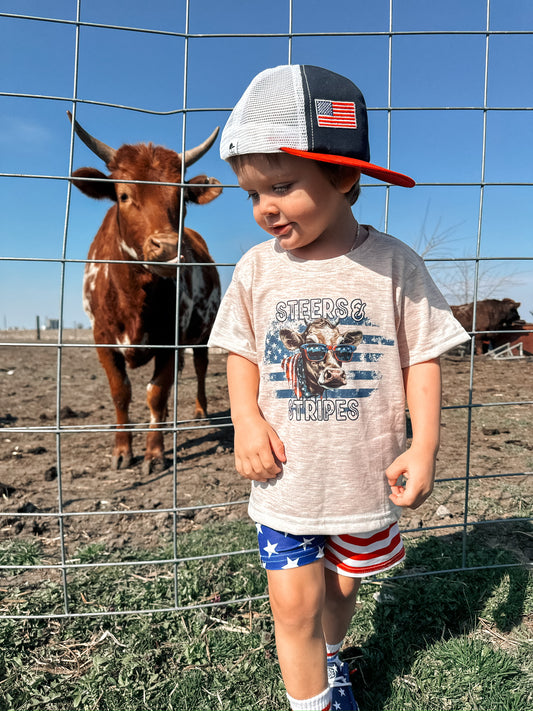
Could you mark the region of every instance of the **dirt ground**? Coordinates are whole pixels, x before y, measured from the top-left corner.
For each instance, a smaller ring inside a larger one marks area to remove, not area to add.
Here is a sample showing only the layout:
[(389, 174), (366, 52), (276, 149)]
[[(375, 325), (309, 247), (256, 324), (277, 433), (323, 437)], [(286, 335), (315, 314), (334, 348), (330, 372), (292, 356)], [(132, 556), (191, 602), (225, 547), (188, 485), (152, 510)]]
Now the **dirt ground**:
[[(87, 544), (105, 541), (107, 548), (152, 549), (171, 539), (173, 516), (167, 509), (178, 506), (178, 531), (187, 531), (213, 521), (246, 518), (247, 482), (234, 473), (232, 441), (225, 376), (225, 355), (212, 353), (208, 376), (209, 422), (192, 421), (195, 381), (190, 354), (179, 382), (177, 407), (179, 427), (176, 437), (175, 460), (172, 432), (165, 437), (168, 468), (144, 477), (141, 472), (145, 433), (134, 433), (135, 462), (131, 468), (118, 471), (110, 470), (114, 415), (105, 375), (97, 360), (89, 330), (64, 333), (65, 347), (57, 349), (57, 332), (45, 332), (37, 342), (34, 332), (0, 332), (0, 514), (0, 542), (33, 537), (38, 538), (52, 561), (59, 556), (58, 516), (40, 516), (53, 513), (76, 514), (63, 517), (67, 558)], [(469, 521), (530, 516), (532, 499), (533, 441), (531, 433), (533, 390), (533, 357), (504, 361), (476, 355), (472, 393), (471, 450), (467, 455), (470, 357), (449, 356), (443, 357), (443, 398), (442, 439), (435, 492), (422, 508), (405, 513), (401, 528), (444, 527), (463, 523), (467, 493)], [(148, 366), (131, 373), (133, 386), (132, 422), (147, 424), (148, 412), (143, 395), (152, 370)], [(511, 543), (526, 558), (533, 553), (532, 537), (516, 536)], [(61, 378), (60, 435), (56, 433), (57, 392), (58, 372)], [(467, 492), (464, 478), (468, 468), (471, 474)], [(437, 532), (454, 532), (455, 528), (438, 528)], [(531, 404), (508, 404), (527, 401)]]

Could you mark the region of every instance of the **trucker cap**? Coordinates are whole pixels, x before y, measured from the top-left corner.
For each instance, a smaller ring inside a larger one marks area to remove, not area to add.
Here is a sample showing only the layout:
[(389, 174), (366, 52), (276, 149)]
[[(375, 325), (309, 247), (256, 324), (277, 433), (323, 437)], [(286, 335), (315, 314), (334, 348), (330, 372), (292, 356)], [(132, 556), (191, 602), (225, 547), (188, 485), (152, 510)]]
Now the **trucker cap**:
[(367, 112), (363, 95), (357, 86), (347, 78), (324, 68), (310, 65), (283, 65), (262, 71), (252, 81), (234, 108), (223, 130), (220, 146), (220, 157), (225, 160), (234, 156), (256, 153), (287, 153), (305, 158), (331, 163), (354, 166), (367, 175), (399, 186), (414, 187), (415, 181), (410, 177), (370, 163)]

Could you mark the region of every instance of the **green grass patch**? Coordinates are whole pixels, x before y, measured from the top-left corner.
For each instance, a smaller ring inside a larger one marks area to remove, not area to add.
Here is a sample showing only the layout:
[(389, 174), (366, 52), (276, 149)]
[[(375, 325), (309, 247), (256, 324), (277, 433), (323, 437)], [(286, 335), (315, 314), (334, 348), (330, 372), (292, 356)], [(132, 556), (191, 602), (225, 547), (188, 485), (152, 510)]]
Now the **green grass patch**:
[[(42, 562), (40, 543), (30, 540), (22, 540), (9, 543), (3, 543), (0, 547), (0, 566), (13, 566), (36, 565)], [(16, 569), (8, 570), (3, 574), (14, 575), (22, 572)]]
[[(502, 564), (502, 568), (430, 574), (448, 568), (461, 567), (462, 534), (407, 540), (407, 565), (363, 586), (344, 654), (355, 670), (354, 687), (362, 711), (444, 710), (527, 711), (533, 707), (532, 636), (526, 613), (532, 609), (533, 587), (524, 567), (509, 567), (518, 560), (510, 544), (520, 533), (526, 540), (532, 531), (523, 524), (510, 524), (512, 530), (499, 529), (499, 545), (494, 545), (494, 531), (478, 525), (467, 536), (467, 563), (472, 567)], [(0, 709), (20, 709), (128, 711), (163, 709), (182, 711), (288, 709), (278, 669), (268, 602), (259, 600), (176, 612), (53, 619), (1, 620), (0, 625)], [(70, 570), (67, 575), (71, 612), (153, 609), (175, 605), (194, 605), (264, 594), (267, 580), (256, 553), (231, 556), (174, 564), (150, 565), (136, 562), (172, 558), (172, 545), (154, 552), (121, 550), (119, 556), (102, 546), (91, 545), (77, 551), (73, 559), (86, 563), (130, 560), (134, 565)], [(61, 581), (26, 574), (6, 577), (0, 585), (0, 606), (4, 614), (45, 614), (64, 611)], [(246, 521), (207, 527), (178, 539), (179, 557), (255, 548), (255, 528)], [(14, 544), (1, 550), (3, 564), (39, 562), (39, 550), (28, 544)]]

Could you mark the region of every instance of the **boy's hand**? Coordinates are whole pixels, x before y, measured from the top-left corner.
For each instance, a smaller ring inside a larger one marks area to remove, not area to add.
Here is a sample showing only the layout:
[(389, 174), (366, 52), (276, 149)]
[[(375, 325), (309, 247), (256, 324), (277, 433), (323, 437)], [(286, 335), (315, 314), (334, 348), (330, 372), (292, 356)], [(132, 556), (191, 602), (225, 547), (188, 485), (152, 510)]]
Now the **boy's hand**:
[[(432, 491), (435, 471), (435, 457), (431, 454), (427, 454), (412, 447), (399, 456), (386, 470), (386, 475), (392, 492), (389, 498), (398, 506), (416, 509), (428, 498)], [(404, 484), (397, 482), (402, 479), (406, 480)]]
[(235, 427), (235, 463), (238, 474), (250, 480), (264, 481), (277, 477), (281, 470), (280, 463), (286, 461), (284, 446), (275, 431), (261, 416), (247, 418), (246, 423), (241, 423)]

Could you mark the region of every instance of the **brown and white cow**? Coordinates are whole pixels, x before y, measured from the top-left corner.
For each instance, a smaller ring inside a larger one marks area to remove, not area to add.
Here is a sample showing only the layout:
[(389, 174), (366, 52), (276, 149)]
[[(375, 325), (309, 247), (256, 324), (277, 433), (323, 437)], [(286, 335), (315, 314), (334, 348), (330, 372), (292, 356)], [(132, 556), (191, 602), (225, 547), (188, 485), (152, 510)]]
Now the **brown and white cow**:
[(197, 379), (196, 417), (206, 416), (205, 378), (208, 362), (206, 343), (220, 302), (220, 280), (206, 244), (199, 233), (183, 227), (179, 254), (179, 226), (185, 215), (185, 207), (180, 208), (180, 194), (183, 190), (183, 206), (187, 202), (205, 204), (216, 198), (222, 189), (216, 179), (199, 174), (182, 186), (153, 183), (180, 183), (182, 179), (182, 161), (188, 167), (204, 155), (215, 141), (218, 129), (202, 144), (182, 155), (163, 147), (150, 144), (123, 145), (116, 150), (94, 138), (75, 121), (75, 131), (82, 140), (107, 165), (108, 175), (93, 168), (80, 168), (73, 173), (73, 184), (86, 195), (98, 199), (108, 198), (115, 203), (107, 212), (90, 248), (85, 273), (83, 289), (85, 310), (91, 319), (98, 356), (107, 376), (116, 412), (117, 429), (112, 458), (112, 468), (126, 468), (132, 463), (132, 433), (127, 429), (132, 391), (126, 368), (137, 368), (154, 359), (154, 371), (147, 388), (147, 401), (150, 412), (150, 430), (147, 437), (143, 471), (147, 473), (164, 463), (164, 445), (161, 425), (168, 417), (168, 400), (174, 377), (175, 351), (176, 332), (175, 317), (177, 292), (179, 297), (178, 369), (183, 367), (183, 346), (194, 345), (194, 363)]
[[(507, 297), (502, 300), (490, 299), (478, 301), (476, 305), (476, 320), (475, 327), (476, 331), (488, 332), (508, 329), (521, 320), (518, 311), (520, 304)], [(473, 332), (473, 303), (450, 306), (455, 317), (467, 331)], [(482, 354), (484, 341), (489, 342), (491, 333), (483, 333), (475, 336), (475, 354)]]
[[(280, 329), (280, 339), (288, 350), (298, 350), (297, 354), (286, 359), (282, 365), (297, 397), (309, 397), (322, 396), (325, 389), (334, 389), (345, 386), (347, 382), (346, 373), (342, 363), (350, 361), (356, 346), (362, 341), (363, 335), (361, 331), (352, 330), (343, 332), (337, 326), (326, 319), (320, 318), (307, 324), (305, 330), (301, 332), (289, 329)], [(311, 353), (306, 353), (306, 345), (323, 344), (321, 360), (315, 360)], [(344, 345), (351, 346), (352, 353), (341, 356), (334, 351), (335, 347)]]

